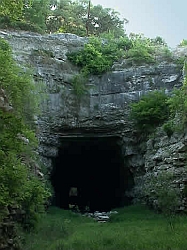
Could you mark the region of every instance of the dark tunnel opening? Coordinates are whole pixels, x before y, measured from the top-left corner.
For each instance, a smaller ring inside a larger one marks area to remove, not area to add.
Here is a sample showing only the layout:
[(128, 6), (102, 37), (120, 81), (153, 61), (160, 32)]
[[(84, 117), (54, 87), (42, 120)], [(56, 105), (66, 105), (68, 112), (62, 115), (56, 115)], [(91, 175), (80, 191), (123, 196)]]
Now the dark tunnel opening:
[(53, 204), (64, 209), (69, 209), (71, 204), (78, 206), (79, 210), (84, 211), (89, 208), (89, 211), (108, 211), (113, 208), (128, 205), (130, 201), (129, 198), (124, 196), (125, 191), (133, 184), (133, 178), (129, 170), (124, 167), (124, 162), (121, 151), (120, 139), (116, 137), (91, 137), (87, 138), (83, 137), (81, 138), (75, 137), (73, 138), (63, 138), (61, 148), (60, 146), (58, 156), (53, 161), (53, 169), (51, 173), (51, 182), (54, 189), (54, 195)]

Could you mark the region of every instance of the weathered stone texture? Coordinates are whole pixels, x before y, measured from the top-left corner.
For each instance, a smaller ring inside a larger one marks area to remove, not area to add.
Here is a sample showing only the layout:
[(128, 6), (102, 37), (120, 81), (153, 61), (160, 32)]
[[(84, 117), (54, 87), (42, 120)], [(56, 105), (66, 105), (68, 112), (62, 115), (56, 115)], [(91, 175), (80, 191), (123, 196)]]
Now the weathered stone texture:
[[(135, 187), (132, 191), (132, 195), (138, 195), (145, 172), (152, 171), (156, 171), (160, 168), (175, 168), (176, 173), (184, 167), (183, 161), (186, 148), (186, 143), (184, 139), (172, 136), (170, 139), (165, 135), (156, 139), (148, 141), (146, 155), (140, 151), (140, 146), (137, 141), (136, 133), (133, 129), (132, 123), (129, 119), (129, 103), (136, 101), (144, 94), (152, 90), (164, 88), (166, 92), (170, 92), (175, 87), (181, 86), (182, 82), (182, 69), (176, 64), (172, 62), (162, 62), (158, 61), (156, 65), (150, 65), (127, 67), (125, 62), (116, 62), (111, 71), (106, 73), (101, 76), (90, 76), (86, 84), (88, 88), (88, 94), (84, 96), (79, 103), (77, 98), (73, 93), (73, 88), (71, 82), (73, 76), (79, 73), (79, 69), (71, 64), (67, 59), (66, 53), (83, 48), (86, 38), (82, 38), (72, 34), (41, 35), (25, 32), (14, 32), (0, 31), (0, 36), (6, 39), (12, 47), (14, 56), (18, 63), (23, 67), (33, 67), (34, 73), (35, 81), (42, 80), (44, 83), (48, 97), (42, 104), (42, 114), (37, 121), (39, 128), (38, 135), (40, 143), (39, 152), (44, 163), (50, 168), (52, 163), (51, 159), (57, 156), (60, 144), (60, 140), (65, 136), (82, 136), (86, 135), (93, 136), (105, 136), (109, 135), (120, 136), (122, 143), (122, 149), (127, 167), (134, 173)], [(177, 58), (179, 54), (185, 55), (187, 51), (180, 49), (173, 51), (173, 57)]]

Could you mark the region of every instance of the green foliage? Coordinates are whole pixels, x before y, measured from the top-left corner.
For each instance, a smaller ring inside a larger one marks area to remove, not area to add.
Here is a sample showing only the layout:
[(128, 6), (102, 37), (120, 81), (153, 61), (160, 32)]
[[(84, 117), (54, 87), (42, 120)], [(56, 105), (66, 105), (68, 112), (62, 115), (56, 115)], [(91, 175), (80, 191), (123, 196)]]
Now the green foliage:
[(181, 192), (178, 186), (176, 186), (173, 182), (175, 178), (173, 173), (172, 172), (160, 171), (155, 175), (153, 174), (148, 177), (147, 178), (145, 184), (144, 190), (144, 194), (147, 198), (146, 202), (150, 205), (154, 207), (154, 209), (162, 211), (162, 212), (169, 220), (170, 225), (173, 230), (172, 218), (176, 213), (182, 203), (181, 202)]
[(172, 59), (172, 53), (167, 46), (163, 46), (159, 48), (159, 51), (161, 55), (163, 60), (171, 61)]
[(36, 24), (27, 22), (24, 20), (13, 20), (13, 21), (6, 17), (0, 17), (0, 28), (5, 29), (9, 29), (9, 28), (17, 30), (25, 30), (33, 32), (35, 32), (43, 34), (45, 32)]
[(168, 121), (163, 124), (163, 129), (166, 133), (168, 137), (171, 137), (175, 130), (176, 130), (176, 126), (174, 124), (173, 120), (170, 120)]
[(37, 114), (40, 99), (38, 99), (38, 91), (33, 81), (31, 73), (24, 70), (17, 66), (12, 57), (11, 50), (7, 42), (0, 38), (0, 89), (4, 90), (8, 99), (7, 101), (12, 104), (13, 110), (10, 112), (0, 109), (0, 129), (1, 131), (0, 138), (0, 193), (1, 221), (3, 218), (4, 210), (8, 207), (15, 206), (26, 211), (26, 215), (24, 221), (25, 225), (33, 225), (38, 213), (40, 213), (44, 207), (46, 200), (49, 196), (49, 192), (46, 188), (46, 184), (33, 175), (30, 162), (36, 161), (37, 158), (34, 152), (37, 146), (37, 140), (34, 132), (31, 128), (33, 124), (33, 118), (35, 114)]
[(29, 5), (26, 4), (24, 9), (23, 10), (23, 18), (26, 23), (33, 25), (36, 27), (43, 33), (45, 32), (47, 28), (46, 25), (46, 19), (50, 12), (50, 7), (49, 0), (32, 0), (31, 4)]
[(187, 40), (185, 39), (184, 39), (180, 42), (179, 46), (187, 46)]
[(33, 115), (38, 112), (39, 98), (37, 87), (35, 86), (30, 72), (24, 70), (17, 66), (12, 57), (11, 50), (7, 43), (0, 38), (0, 71), (1, 69), (0, 78), (0, 87), (6, 90), (6, 94), (8, 95), (9, 101), (14, 107), (14, 112), (17, 116), (21, 116), (25, 122), (33, 119)]
[(169, 116), (169, 107), (167, 103), (168, 98), (166, 94), (162, 91), (156, 91), (148, 93), (141, 98), (139, 102), (135, 103), (132, 103), (131, 108), (131, 115), (130, 113), (131, 119), (133, 119), (134, 120), (136, 128), (141, 132), (145, 134), (147, 134), (153, 131), (156, 127), (164, 122)]
[(87, 218), (71, 212), (53, 208), (52, 207), (49, 211), (41, 220), (36, 231), (29, 234), (27, 234), (23, 249), (32, 250), (39, 250), (43, 249), (50, 250), (55, 250), (59, 249), (68, 250), (129, 250), (147, 250), (186, 249), (187, 239), (186, 240), (187, 220), (187, 216), (175, 216), (175, 231), (171, 230), (171, 227), (168, 227), (168, 222), (162, 214), (155, 213), (149, 210), (145, 207), (136, 205), (118, 209), (118, 214), (113, 215), (108, 223), (97, 223), (91, 218)]
[(101, 74), (105, 72), (110, 69), (114, 61), (115, 61), (122, 57), (125, 49), (130, 46), (130, 43), (127, 37), (122, 38), (122, 36), (119, 40), (111, 39), (105, 39), (93, 37), (91, 38), (90, 38), (88, 43), (84, 45), (84, 49), (76, 52), (74, 52), (67, 54), (69, 60), (75, 64), (80, 67), (82, 67), (82, 72), (86, 74)]
[(130, 37), (130, 39), (132, 43), (132, 47), (126, 52), (125, 57), (128, 59), (129, 63), (130, 64), (135, 65), (133, 64), (139, 65), (143, 63), (144, 64), (149, 63), (153, 63), (155, 62), (154, 53), (154, 48), (153, 43), (150, 39), (146, 38), (142, 35), (135, 34), (131, 34)]
[[(88, 42), (88, 43), (84, 45), (84, 49), (74, 52), (67, 54), (69, 60), (78, 66), (82, 68), (81, 71), (85, 74), (101, 74), (111, 69), (114, 62), (124, 58), (126, 58), (129, 65), (138, 65), (148, 63), (155, 63), (155, 55), (157, 47), (159, 42), (146, 38), (140, 35), (131, 34), (130, 38), (124, 35), (119, 38), (115, 38), (113, 31), (108, 33), (104, 33), (100, 35), (100, 38), (96, 37), (91, 37)], [(166, 59), (171, 59), (171, 53), (167, 46), (162, 46), (162, 56)], [(165, 43), (161, 41), (159, 43)]]
[(94, 35), (98, 36), (103, 33), (106, 32), (108, 33), (112, 31), (116, 38), (124, 35), (124, 23), (128, 23), (127, 19), (120, 19), (119, 14), (119, 13), (112, 9), (108, 8), (104, 8), (100, 5), (95, 6), (91, 5), (89, 21), (88, 22), (88, 27), (89, 35)]
[(72, 80), (73, 94), (80, 100), (82, 97), (83, 96), (87, 93), (88, 89), (86, 88), (85, 84), (87, 80), (87, 77), (83, 77), (85, 76), (82, 74), (78, 74), (80, 75), (75, 75)]
[(181, 127), (182, 128), (186, 125), (187, 121), (187, 64), (185, 61), (183, 70), (184, 76), (183, 86), (180, 88), (173, 91), (172, 96), (168, 99), (167, 103), (168, 103), (170, 110), (171, 116), (173, 119), (176, 115), (176, 114), (180, 117), (180, 121)]
[(157, 45), (167, 46), (167, 44), (162, 37), (158, 36), (152, 39), (150, 39), (151, 43), (156, 46)]
[(11, 19), (16, 20), (14, 19), (18, 19), (22, 16), (23, 4), (23, 0), (1, 0), (0, 5), (0, 15), (4, 16), (8, 16)]
[(182, 69), (183, 65), (184, 67), (185, 58), (186, 60), (185, 56), (180, 56), (182, 57), (179, 57), (173, 60), (174, 62), (175, 63), (176, 63), (179, 69)]
[(55, 3), (55, 8), (51, 9), (50, 13), (50, 17), (46, 20), (48, 32), (57, 32), (72, 33), (76, 34), (80, 36), (86, 36), (88, 30), (89, 35), (99, 35), (104, 32), (109, 32), (113, 31), (116, 37), (118, 37), (124, 34), (124, 22), (128, 21), (125, 19), (120, 19), (119, 13), (109, 8), (104, 8), (100, 5), (95, 6), (91, 3), (90, 7), (90, 11), (89, 20), (87, 19), (88, 5), (88, 1), (76, 0), (78, 1), (66, 0), (61, 0)]
[(89, 43), (85, 44), (84, 48), (82, 51), (74, 52), (70, 54), (68, 54), (68, 59), (78, 66), (81, 67), (82, 67), (82, 71), (85, 73), (92, 74), (100, 74), (106, 71), (110, 68), (111, 64), (111, 60), (108, 60), (107, 56), (104, 56), (101, 51), (102, 49), (102, 41), (96, 38), (92, 38)]
[(50, 0), (1, 0), (0, 9), (0, 17), (1, 23), (0, 27), (5, 28), (11, 28), (27, 30), (33, 31), (41, 33), (52, 33), (56, 32), (71, 33), (76, 34), (80, 36), (87, 36), (87, 28), (90, 35), (99, 35), (104, 32), (113, 32), (117, 38), (118, 37), (124, 34), (124, 24), (128, 20), (119, 18), (119, 13), (109, 8), (104, 8), (100, 5), (95, 6), (91, 3), (90, 13), (89, 20), (87, 19), (88, 5), (88, 0), (58, 0), (60, 1)]
[(162, 62), (164, 60), (171, 61), (172, 59), (172, 53), (165, 42), (161, 37), (157, 37), (153, 39), (147, 38), (144, 35), (140, 34), (136, 34), (132, 33), (129, 37), (132, 44), (132, 45), (127, 52), (126, 50), (125, 57), (130, 65), (154, 64), (157, 63), (157, 58), (161, 58)]

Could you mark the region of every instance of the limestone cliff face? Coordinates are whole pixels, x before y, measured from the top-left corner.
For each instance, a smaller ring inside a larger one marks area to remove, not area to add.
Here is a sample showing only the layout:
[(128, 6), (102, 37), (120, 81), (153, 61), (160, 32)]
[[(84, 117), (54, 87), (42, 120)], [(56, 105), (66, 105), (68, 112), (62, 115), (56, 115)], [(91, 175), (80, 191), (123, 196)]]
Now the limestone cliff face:
[[(169, 137), (160, 127), (155, 135), (155, 136), (147, 141), (147, 146), (145, 156), (145, 173), (142, 179), (143, 182), (146, 182), (152, 175), (157, 176), (161, 173), (168, 173), (172, 176), (172, 180), (171, 185), (175, 188), (180, 191), (181, 197), (181, 203), (178, 209), (183, 211), (183, 210), (187, 211), (187, 200), (186, 196), (187, 180), (187, 170), (186, 166), (187, 158), (187, 134), (186, 130), (179, 132), (175, 132)], [(166, 188), (170, 189), (170, 185)], [(153, 201), (153, 203), (157, 201)]]
[[(12, 47), (15, 59), (24, 67), (32, 67), (34, 71), (34, 76), (37, 83), (40, 79), (44, 82), (48, 97), (42, 105), (42, 114), (38, 119), (40, 147), (39, 151), (44, 162), (50, 167), (52, 158), (57, 156), (61, 138), (65, 136), (107, 136), (111, 135), (120, 137), (124, 159), (126, 165), (134, 175), (135, 186), (140, 184), (143, 176), (146, 170), (145, 165), (145, 160), (139, 149), (137, 142), (136, 134), (129, 119), (129, 103), (136, 101), (145, 93), (151, 90), (164, 88), (167, 93), (175, 87), (181, 86), (182, 82), (182, 69), (176, 64), (172, 62), (159, 62), (155, 65), (148, 65), (133, 67), (127, 67), (124, 62), (119, 63), (115, 63), (112, 70), (101, 76), (90, 76), (86, 84), (88, 88), (88, 93), (78, 102), (76, 97), (73, 93), (73, 88), (71, 82), (73, 76), (79, 73), (79, 69), (71, 64), (67, 59), (66, 53), (74, 50), (81, 49), (87, 41), (87, 38), (82, 38), (72, 34), (41, 35), (24, 32), (16, 32), (0, 31), (0, 36), (6, 39)], [(183, 51), (176, 52), (174, 56)]]

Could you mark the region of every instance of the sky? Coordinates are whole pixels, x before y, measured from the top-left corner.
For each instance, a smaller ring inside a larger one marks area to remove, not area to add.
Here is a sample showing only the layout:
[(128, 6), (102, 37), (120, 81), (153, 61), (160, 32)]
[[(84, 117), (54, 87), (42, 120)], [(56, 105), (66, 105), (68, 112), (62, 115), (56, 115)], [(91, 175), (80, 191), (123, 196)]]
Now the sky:
[(175, 47), (179, 44), (182, 39), (187, 39), (187, 0), (125, 0), (91, 0), (92, 4), (95, 5), (101, 4), (105, 8), (110, 8), (114, 9), (119, 12), (121, 17), (124, 17), (130, 21), (125, 27), (127, 34), (131, 33), (143, 33), (146, 37), (153, 38), (157, 36), (161, 36), (167, 43), (171, 48)]

